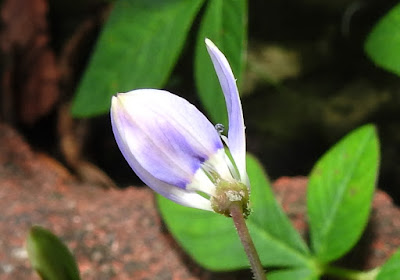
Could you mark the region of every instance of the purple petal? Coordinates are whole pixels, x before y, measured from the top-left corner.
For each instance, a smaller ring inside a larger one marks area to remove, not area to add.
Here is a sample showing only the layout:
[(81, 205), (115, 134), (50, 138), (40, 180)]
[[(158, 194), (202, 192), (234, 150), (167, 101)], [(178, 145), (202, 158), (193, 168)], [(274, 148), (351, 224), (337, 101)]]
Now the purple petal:
[[(223, 146), (218, 134), (214, 127), (200, 111), (184, 99), (165, 91), (150, 89), (143, 89), (119, 94), (112, 99), (111, 116), (114, 134), (118, 144), (126, 159), (133, 169), (142, 179), (150, 187), (161, 193), (163, 192), (161, 185), (175, 186), (184, 189), (191, 182), (196, 171), (200, 168), (201, 164)], [(168, 196), (170, 190), (163, 195)], [(157, 185), (152, 185), (155, 179)]]
[(221, 51), (215, 46), (213, 42), (208, 39), (205, 39), (206, 46), (213, 63), (216, 72), (224, 94), (227, 107), (229, 123), (228, 140), (229, 149), (231, 153), (239, 172), (242, 182), (246, 183), (247, 180), (246, 163), (245, 159), (246, 155), (245, 130), (242, 108), (236, 83), (232, 70), (227, 60)]
[[(207, 210), (212, 211), (210, 201), (206, 199), (197, 193), (188, 191), (166, 183), (159, 180), (153, 176), (144, 168), (139, 163), (136, 159), (134, 155), (127, 144), (126, 145), (126, 140), (120, 132), (120, 129), (118, 119), (114, 117), (113, 109), (111, 112), (111, 119), (113, 131), (118, 145), (123, 155), (127, 160), (129, 164), (141, 180), (155, 191), (167, 198), (175, 202), (185, 206)], [(114, 101), (115, 97), (113, 97), (113, 105)]]

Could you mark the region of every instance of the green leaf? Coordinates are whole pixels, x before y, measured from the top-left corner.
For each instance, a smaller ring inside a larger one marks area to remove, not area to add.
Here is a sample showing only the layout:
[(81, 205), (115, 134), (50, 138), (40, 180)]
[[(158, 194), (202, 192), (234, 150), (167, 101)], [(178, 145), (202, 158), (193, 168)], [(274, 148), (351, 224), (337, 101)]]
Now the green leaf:
[(310, 176), (307, 195), (307, 201), (308, 213), (311, 231), (311, 241), (314, 252), (320, 262), (328, 262), (339, 258), (353, 247), (360, 237), (367, 223), (368, 219), (378, 171), (379, 161), (379, 146), (375, 128), (371, 125), (367, 125), (358, 129), (343, 139), (326, 153), (315, 165)]
[(226, 56), (230, 64), (234, 74), (240, 86), (240, 84), (244, 62), (247, 26), (247, 0), (232, 0), (228, 1), (220, 0), (209, 0), (204, 16), (202, 20), (196, 44), (195, 63), (195, 79), (196, 85), (200, 99), (208, 114), (211, 120), (216, 123), (223, 123), (227, 128), (227, 114), (225, 102), (222, 91), (210, 58), (207, 52), (206, 47), (204, 42), (205, 38), (211, 39), (216, 45)]
[(381, 268), (377, 276), (376, 280), (389, 280), (400, 279), (400, 250), (399, 248), (392, 256)]
[(59, 238), (47, 230), (38, 226), (33, 226), (30, 231), (27, 238), (26, 243), (28, 254), (32, 267), (36, 270), (43, 280), (79, 280), (80, 278), (78, 268), (73, 256), (67, 247), (62, 242)]
[[(248, 262), (234, 227), (232, 220), (224, 216), (215, 213), (184, 207), (162, 197), (157, 196), (158, 204), (162, 215), (170, 231), (185, 250), (190, 255), (200, 264), (208, 269), (217, 271), (230, 270), (248, 267)], [(247, 221), (247, 225), (264, 266), (303, 266), (308, 264), (309, 260), (308, 249), (275, 200), (272, 190), (261, 166), (252, 156), (247, 157), (247, 168), (252, 188), (250, 197), (252, 212)]]
[(188, 1), (174, 0), (119, 0), (114, 2), (113, 9), (99, 39), (91, 59), (78, 88), (72, 108), (72, 114), (76, 117), (87, 117), (105, 113), (109, 111), (112, 95), (118, 92), (124, 92), (139, 88), (160, 88), (166, 81), (175, 64), (193, 20), (204, 0), (192, 0)]
[(269, 274), (267, 271), (268, 279), (269, 280), (288, 280), (292, 279), (299, 280), (315, 280), (319, 279), (318, 274), (315, 270), (311, 270), (310, 268), (306, 267), (302, 267), (300, 268), (289, 269), (281, 270), (277, 270), (269, 272)]
[(398, 4), (387, 13), (373, 28), (368, 37), (364, 46), (365, 50), (368, 55), (376, 64), (389, 71), (400, 75), (400, 54), (399, 50), (400, 42), (400, 4)]

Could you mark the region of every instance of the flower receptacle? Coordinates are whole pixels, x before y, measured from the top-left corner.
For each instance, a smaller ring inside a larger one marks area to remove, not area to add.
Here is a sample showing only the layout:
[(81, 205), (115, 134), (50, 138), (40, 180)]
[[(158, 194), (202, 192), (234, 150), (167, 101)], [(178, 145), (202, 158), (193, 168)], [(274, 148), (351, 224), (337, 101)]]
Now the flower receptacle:
[(236, 181), (231, 181), (221, 180), (216, 187), (215, 195), (211, 199), (211, 206), (213, 210), (217, 213), (230, 217), (230, 209), (233, 204), (239, 204), (243, 212), (243, 216), (246, 218), (250, 214), (249, 201), (249, 191), (248, 187), (244, 184), (240, 182)]

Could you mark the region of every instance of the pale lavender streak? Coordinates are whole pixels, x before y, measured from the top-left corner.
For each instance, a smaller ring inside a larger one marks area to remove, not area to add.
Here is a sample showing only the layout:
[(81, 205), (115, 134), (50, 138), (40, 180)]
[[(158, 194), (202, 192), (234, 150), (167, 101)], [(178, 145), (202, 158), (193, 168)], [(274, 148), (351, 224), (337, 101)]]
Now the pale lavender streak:
[[(152, 139), (148, 139), (158, 146), (157, 148), (151, 147), (146, 151), (143, 152), (147, 154), (144, 165), (148, 167), (148, 171), (154, 175), (157, 178), (169, 184), (175, 185), (181, 188), (185, 188), (190, 182), (191, 178), (186, 176), (182, 177), (178, 176), (181, 174), (176, 174), (174, 169), (178, 169), (184, 165), (189, 167), (191, 176), (200, 168), (202, 163), (208, 159), (208, 155), (201, 150), (195, 150), (186, 137), (172, 125), (169, 123), (163, 123), (158, 126), (158, 131), (152, 135)], [(163, 158), (162, 153), (167, 150), (171, 156), (175, 155), (178, 160), (174, 160), (173, 164)], [(162, 147), (162, 149), (157, 149), (158, 147)], [(217, 150), (217, 146), (216, 144), (215, 150)], [(173, 174), (176, 176), (171, 176)]]
[(245, 160), (246, 152), (245, 133), (245, 129), (242, 108), (236, 83), (233, 73), (226, 58), (210, 40), (206, 39), (206, 46), (212, 61), (223, 91), (227, 106), (229, 123), (228, 138), (229, 149), (235, 162), (241, 177), (242, 182), (245, 182), (247, 179), (246, 164)]
[[(187, 158), (184, 153), (180, 154), (174, 147), (168, 138), (172, 136), (165, 133), (165, 129), (160, 127), (153, 129), (155, 131), (154, 135), (145, 134), (137, 125), (128, 119), (122, 117), (120, 122), (125, 134), (124, 138), (129, 139), (127, 144), (131, 154), (140, 165), (140, 166), (144, 168), (154, 177), (166, 183), (183, 188), (189, 183), (192, 174), (200, 165), (199, 161), (196, 157), (192, 158), (187, 154)], [(175, 138), (175, 144), (178, 145), (178, 142), (185, 142)], [(171, 158), (170, 154), (175, 154), (175, 158)], [(133, 159), (129, 158), (125, 158), (128, 162)], [(185, 162), (180, 165), (179, 162)]]
[[(153, 90), (141, 90), (132, 92), (124, 102), (124, 106), (120, 106), (114, 116), (119, 119), (119, 133), (123, 133), (124, 144), (118, 143), (120, 147), (124, 145), (129, 147), (129, 155), (134, 157), (138, 164), (154, 177), (168, 184), (183, 188), (192, 180), (194, 174), (201, 164), (219, 149), (223, 147), (218, 135), (211, 123), (192, 105), (185, 100), (169, 93)], [(125, 156), (129, 163), (130, 158)], [(175, 106), (171, 106), (171, 101)]]
[(139, 164), (134, 156), (131, 152), (127, 144), (121, 134), (119, 123), (115, 121), (116, 113), (111, 110), (111, 117), (112, 129), (117, 143), (123, 155), (132, 169), (143, 182), (150, 187), (155, 191), (167, 198), (180, 204), (187, 206), (203, 209), (205, 208), (204, 206), (205, 202), (200, 200), (197, 194), (193, 193), (188, 193), (184, 190), (172, 185), (166, 183), (159, 180), (153, 176), (148, 172)]

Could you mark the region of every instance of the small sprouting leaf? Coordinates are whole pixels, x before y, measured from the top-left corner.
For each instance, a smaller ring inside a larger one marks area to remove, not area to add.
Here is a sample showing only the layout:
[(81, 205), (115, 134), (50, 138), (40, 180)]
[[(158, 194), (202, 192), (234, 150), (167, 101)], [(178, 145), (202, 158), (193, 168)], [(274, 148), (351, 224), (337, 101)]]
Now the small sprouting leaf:
[[(170, 231), (186, 251), (190, 255), (200, 264), (209, 269), (218, 271), (248, 268), (248, 262), (231, 219), (215, 213), (181, 206), (158, 195), (158, 204), (162, 215)], [(252, 212), (247, 220), (248, 227), (263, 264), (267, 266), (304, 266), (309, 264), (309, 250), (276, 201), (268, 181), (260, 164), (253, 157), (247, 156), (247, 168), (251, 186), (251, 193), (250, 200)]]
[(376, 64), (389, 71), (400, 75), (400, 54), (399, 50), (400, 42), (400, 4), (398, 4), (387, 13), (375, 26), (370, 33), (367, 39), (364, 47), (367, 54)]
[(72, 114), (77, 117), (88, 117), (105, 113), (109, 111), (112, 95), (118, 92), (124, 92), (139, 88), (160, 88), (168, 78), (184, 44), (186, 36), (195, 17), (204, 0), (177, 1), (173, 0), (154, 1), (144, 0), (119, 0), (114, 2), (114, 7), (98, 41), (88, 66), (77, 90), (72, 109)]
[(49, 231), (38, 226), (33, 226), (30, 230), (26, 242), (28, 254), (32, 267), (36, 270), (43, 280), (78, 280), (80, 279), (78, 267), (73, 256), (67, 247), (62, 242), (59, 238)]
[(315, 165), (310, 176), (307, 195), (307, 203), (311, 234), (311, 241), (314, 252), (320, 262), (328, 262), (339, 258), (353, 247), (360, 237), (367, 223), (376, 182), (379, 164), (379, 146), (375, 128), (371, 125), (367, 125), (358, 129), (343, 139), (326, 153)]
[(389, 280), (400, 279), (400, 249), (394, 253), (391, 257), (381, 268), (376, 278), (376, 280)]
[(207, 5), (205, 13), (202, 19), (199, 33), (197, 37), (195, 59), (195, 80), (200, 100), (214, 123), (221, 123), (227, 126), (227, 115), (225, 102), (220, 85), (204, 43), (205, 38), (212, 40), (220, 50), (224, 53), (228, 60), (236, 78), (240, 84), (244, 62), (247, 28), (247, 0), (232, 0), (228, 1), (220, 0), (210, 0)]

